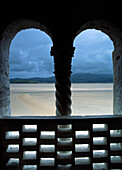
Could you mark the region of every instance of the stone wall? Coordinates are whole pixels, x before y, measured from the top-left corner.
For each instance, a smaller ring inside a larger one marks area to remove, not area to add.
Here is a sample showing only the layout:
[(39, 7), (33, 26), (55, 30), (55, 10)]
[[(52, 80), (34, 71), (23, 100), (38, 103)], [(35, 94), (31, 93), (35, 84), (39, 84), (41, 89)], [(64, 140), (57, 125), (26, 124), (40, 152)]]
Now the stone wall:
[(114, 74), (113, 79), (113, 113), (117, 115), (122, 115), (122, 48), (119, 47), (119, 49), (116, 49), (113, 53), (113, 71), (114, 73), (113, 76)]

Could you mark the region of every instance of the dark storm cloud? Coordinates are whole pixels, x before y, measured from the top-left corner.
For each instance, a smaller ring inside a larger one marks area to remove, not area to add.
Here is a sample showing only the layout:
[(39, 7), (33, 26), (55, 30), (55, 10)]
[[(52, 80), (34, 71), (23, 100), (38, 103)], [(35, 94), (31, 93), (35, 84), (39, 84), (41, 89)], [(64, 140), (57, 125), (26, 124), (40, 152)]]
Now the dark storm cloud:
[[(41, 31), (33, 29), (28, 29), (30, 30), (26, 30), (22, 31), (16, 35), (11, 44), (10, 51), (10, 77), (41, 77), (52, 76), (54, 71), (53, 68), (53, 57), (50, 56), (50, 50), (52, 45), (53, 45), (51, 40), (48, 35)], [(112, 54), (113, 48), (112, 41), (104, 34), (99, 31), (91, 30), (87, 30), (82, 33), (76, 38), (74, 42), (74, 46), (76, 47), (75, 56), (73, 59), (72, 68), (73, 72), (76, 73), (108, 73), (112, 73)]]

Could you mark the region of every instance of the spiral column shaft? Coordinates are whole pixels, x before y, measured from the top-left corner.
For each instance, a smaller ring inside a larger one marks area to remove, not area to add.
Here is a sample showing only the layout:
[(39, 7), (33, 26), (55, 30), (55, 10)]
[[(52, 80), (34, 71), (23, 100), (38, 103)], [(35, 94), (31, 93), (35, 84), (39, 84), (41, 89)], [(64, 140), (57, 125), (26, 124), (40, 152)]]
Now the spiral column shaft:
[(55, 81), (56, 93), (56, 115), (59, 116), (70, 116), (71, 114), (71, 83), (70, 79), (71, 75), (71, 67), (72, 57), (74, 53), (74, 46), (72, 49), (68, 50), (58, 50), (53, 46), (51, 49), (51, 55), (54, 56), (54, 66), (55, 72), (54, 70), (55, 77), (56, 83)]

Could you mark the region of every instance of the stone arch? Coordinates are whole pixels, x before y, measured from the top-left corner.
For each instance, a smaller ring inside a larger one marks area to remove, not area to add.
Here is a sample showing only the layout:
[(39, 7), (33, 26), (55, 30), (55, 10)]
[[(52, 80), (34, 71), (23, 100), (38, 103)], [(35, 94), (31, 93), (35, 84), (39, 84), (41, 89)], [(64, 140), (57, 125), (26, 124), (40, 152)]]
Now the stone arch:
[(0, 116), (8, 116), (11, 114), (10, 107), (10, 91), (9, 74), (9, 50), (10, 44), (15, 35), (20, 31), (26, 29), (32, 28), (39, 29), (42, 31), (43, 31), (49, 35), (52, 40), (53, 38), (51, 31), (46, 27), (46, 26), (42, 24), (38, 21), (37, 21), (30, 19), (22, 19), (13, 22), (7, 26), (0, 37)]
[(74, 39), (75, 39), (77, 35), (81, 33), (83, 31), (87, 29), (93, 29), (100, 30), (109, 36), (110, 38), (113, 42), (114, 46), (114, 50), (112, 54), (113, 58), (113, 113), (118, 115), (122, 114), (122, 33), (117, 27), (117, 26), (112, 23), (108, 21), (102, 20), (94, 20), (87, 22), (80, 27), (76, 32)]
[(122, 39), (122, 34), (118, 28), (112, 23), (108, 21), (102, 20), (94, 20), (90, 21), (82, 25), (77, 31), (75, 35), (75, 37), (83, 31), (87, 29), (93, 29), (100, 30), (109, 36), (112, 41), (113, 41), (114, 47), (115, 49), (120, 46), (122, 42), (121, 43)]

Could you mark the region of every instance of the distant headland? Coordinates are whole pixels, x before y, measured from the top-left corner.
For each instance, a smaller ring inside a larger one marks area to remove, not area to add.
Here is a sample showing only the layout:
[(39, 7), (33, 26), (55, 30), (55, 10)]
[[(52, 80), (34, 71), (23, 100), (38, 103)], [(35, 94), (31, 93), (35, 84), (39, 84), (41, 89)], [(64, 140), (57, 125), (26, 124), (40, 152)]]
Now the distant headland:
[[(72, 74), (71, 77), (71, 82), (74, 83), (113, 83), (113, 75), (111, 74), (100, 74), (84, 73), (75, 73), (77, 74)], [(10, 79), (10, 83), (55, 83), (55, 78), (53, 75), (52, 77), (48, 77), (44, 78), (40, 77), (24, 78), (12, 78)]]

